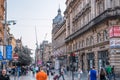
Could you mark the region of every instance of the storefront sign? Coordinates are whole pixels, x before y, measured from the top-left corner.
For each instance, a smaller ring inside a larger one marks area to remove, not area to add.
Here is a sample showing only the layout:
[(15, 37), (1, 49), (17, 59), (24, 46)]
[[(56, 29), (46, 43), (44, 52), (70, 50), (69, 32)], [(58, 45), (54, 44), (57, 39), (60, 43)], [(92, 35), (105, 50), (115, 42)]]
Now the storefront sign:
[(118, 48), (116, 49), (120, 48), (120, 38), (113, 38), (111, 39), (110, 40), (110, 48)]
[(110, 39), (112, 37), (120, 37), (120, 26), (117, 25), (115, 26), (110, 27), (109, 32)]

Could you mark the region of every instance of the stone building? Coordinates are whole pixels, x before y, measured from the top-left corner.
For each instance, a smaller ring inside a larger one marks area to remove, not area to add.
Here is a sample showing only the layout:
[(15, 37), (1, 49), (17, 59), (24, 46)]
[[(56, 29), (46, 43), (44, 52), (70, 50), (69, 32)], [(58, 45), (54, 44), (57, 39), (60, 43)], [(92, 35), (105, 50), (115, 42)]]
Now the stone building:
[[(101, 67), (105, 67), (106, 65), (106, 63), (110, 63), (110, 65), (115, 66), (115, 71), (120, 74), (120, 47), (119, 49), (120, 44), (116, 45), (118, 46), (117, 49), (114, 49), (110, 47), (112, 43), (110, 45), (111, 38), (109, 35), (110, 28), (117, 25), (118, 32), (116, 32), (116, 34), (120, 34), (119, 32), (120, 24), (120, 0), (66, 0), (66, 5), (67, 7), (64, 13), (66, 20), (66, 36), (65, 40), (66, 44), (66, 49), (67, 53), (75, 53), (77, 57), (78, 55), (79, 57), (79, 63), (81, 67), (84, 71), (87, 71), (94, 66), (98, 69)], [(115, 36), (115, 35), (111, 37), (113, 38), (114, 37), (119, 39), (120, 37), (119, 35)], [(120, 41), (115, 39), (113, 42), (115, 41), (120, 42)], [(114, 46), (116, 46), (115, 44)]]
[(3, 44), (3, 33), (4, 35), (3, 25), (2, 21), (4, 20), (4, 0), (0, 0), (0, 44)]
[(44, 52), (45, 56), (44, 61), (47, 62), (51, 62), (52, 52), (52, 45), (53, 44), (49, 43), (45, 46)]
[[(49, 49), (50, 49), (50, 45), (47, 40), (45, 40), (40, 44), (40, 47), (38, 48), (37, 63), (38, 63), (38, 65), (40, 65), (46, 63), (46, 61), (47, 59), (46, 59), (48, 56), (47, 54), (51, 53), (50, 50), (49, 51), (47, 47), (49, 47)], [(47, 49), (46, 48), (47, 48)]]
[(53, 20), (52, 35), (52, 50), (54, 57), (55, 68), (57, 69), (61, 66), (65, 65), (66, 63), (66, 48), (65, 44), (66, 30), (66, 23), (65, 25), (66, 22), (62, 15), (61, 16), (61, 11), (62, 10), (58, 9), (58, 14), (57, 15)]

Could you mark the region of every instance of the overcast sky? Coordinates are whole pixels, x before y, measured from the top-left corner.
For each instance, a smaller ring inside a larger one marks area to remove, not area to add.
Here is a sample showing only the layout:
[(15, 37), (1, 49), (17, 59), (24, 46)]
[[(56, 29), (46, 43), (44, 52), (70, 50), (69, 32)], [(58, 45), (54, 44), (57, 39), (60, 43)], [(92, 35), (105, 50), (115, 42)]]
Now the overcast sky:
[[(40, 43), (45, 39), (51, 42), (51, 38), (52, 22), (53, 18), (57, 15), (57, 11), (59, 7), (59, 4), (62, 12), (62, 16), (66, 6), (65, 3), (66, 0), (7, 0), (8, 6), (7, 10), (8, 20), (16, 20), (16, 25), (12, 26), (10, 26), (11, 30), (11, 33), (16, 37), (14, 38), (18, 38), (22, 37), (23, 45), (27, 45), (30, 48), (34, 50), (36, 47), (35, 42), (36, 44), (35, 30), (35, 26), (37, 30), (37, 36), (39, 44)], [(47, 34), (46, 39), (45, 37), (46, 33)]]

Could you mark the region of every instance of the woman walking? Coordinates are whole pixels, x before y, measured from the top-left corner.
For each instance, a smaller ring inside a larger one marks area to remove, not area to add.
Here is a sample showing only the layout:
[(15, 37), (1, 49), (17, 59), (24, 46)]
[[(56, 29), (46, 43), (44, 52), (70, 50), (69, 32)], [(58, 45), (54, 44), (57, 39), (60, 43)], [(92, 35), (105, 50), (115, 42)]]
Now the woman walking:
[(81, 78), (81, 74), (83, 73), (80, 67), (78, 69), (78, 80), (82, 79)]
[(106, 72), (104, 68), (101, 68), (100, 71), (99, 76), (99, 80), (106, 80)]

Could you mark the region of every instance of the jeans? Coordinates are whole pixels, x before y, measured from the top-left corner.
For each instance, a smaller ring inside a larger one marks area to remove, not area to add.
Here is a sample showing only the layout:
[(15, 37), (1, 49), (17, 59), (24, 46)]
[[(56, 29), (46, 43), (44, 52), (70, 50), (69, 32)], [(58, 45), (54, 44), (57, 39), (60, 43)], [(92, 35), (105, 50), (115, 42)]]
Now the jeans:
[(107, 76), (108, 76), (109, 80), (112, 80), (112, 76), (110, 72)]
[(115, 73), (111, 73), (113, 74), (111, 75), (113, 80), (115, 80)]

